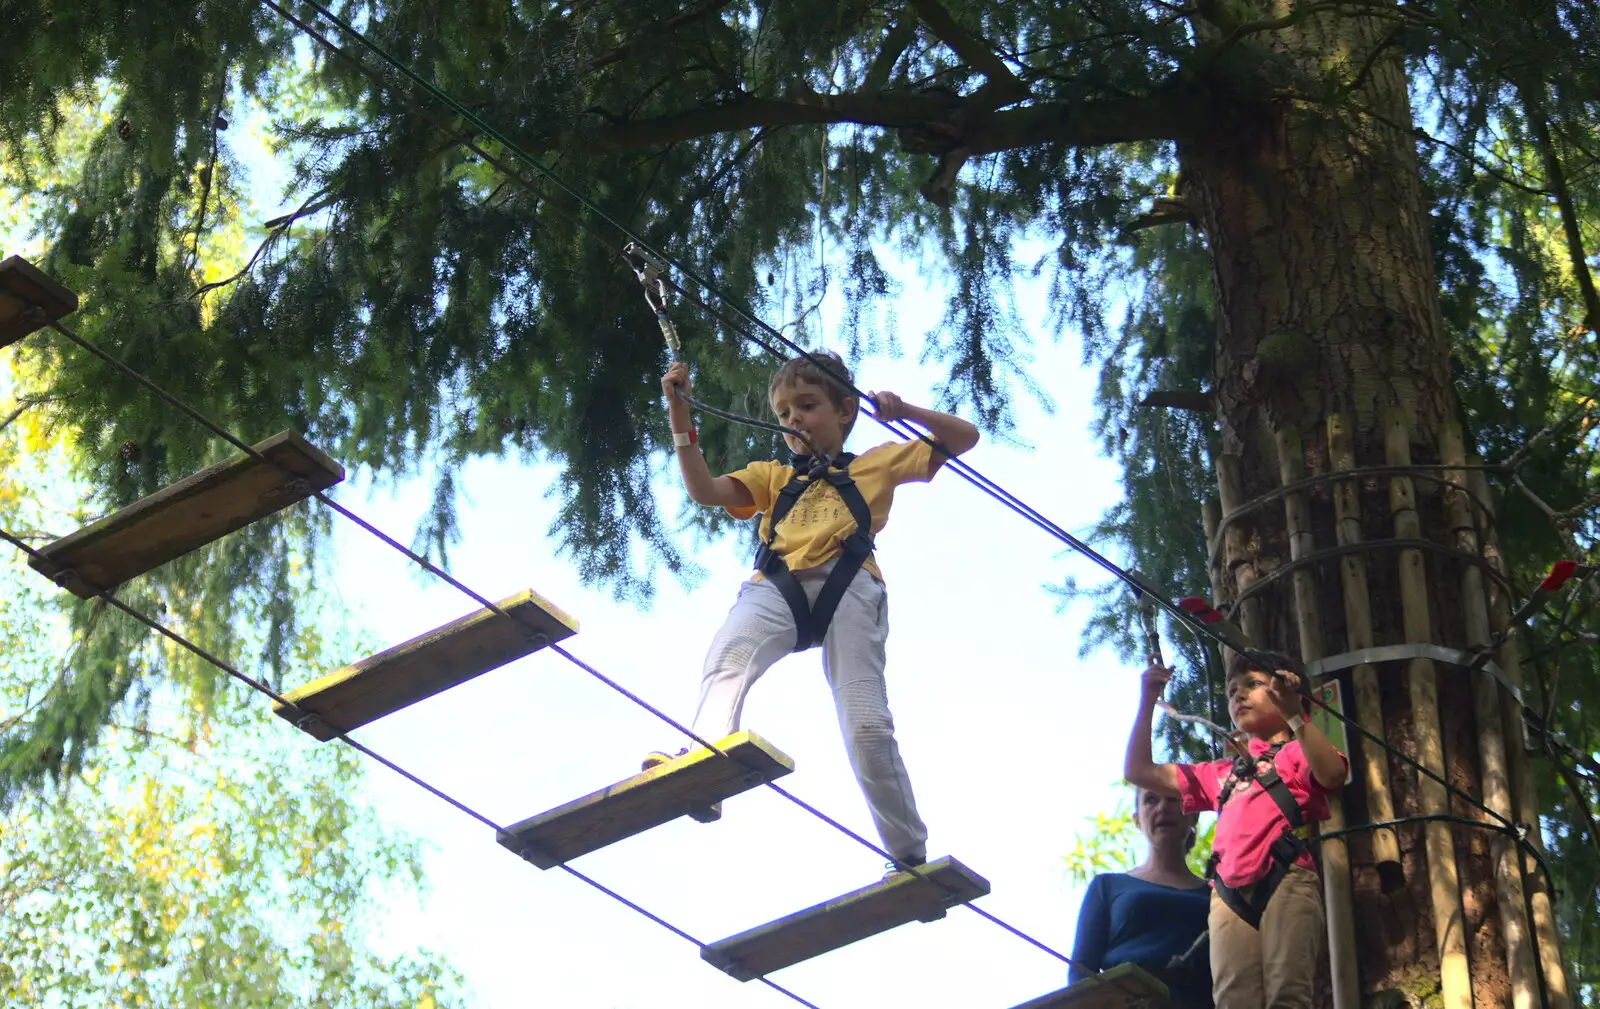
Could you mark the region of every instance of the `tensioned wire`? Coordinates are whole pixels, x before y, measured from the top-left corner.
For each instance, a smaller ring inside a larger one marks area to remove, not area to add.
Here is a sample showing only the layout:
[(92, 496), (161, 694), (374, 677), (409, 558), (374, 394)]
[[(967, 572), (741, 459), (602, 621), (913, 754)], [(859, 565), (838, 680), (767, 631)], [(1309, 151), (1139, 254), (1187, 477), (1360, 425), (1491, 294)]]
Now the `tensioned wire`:
[[(77, 581), (95, 591), (95, 596), (233, 678), (282, 706), (297, 711), (301, 709), (264, 682), (253, 677), (183, 635), (117, 598), (114, 589), (103, 589), (85, 580), (75, 571), (68, 570), (54, 579), (64, 587), (69, 581)], [(335, 738), (500, 834), (506, 829), (488, 816), (341, 731), (337, 731)], [(706, 945), (683, 929), (620, 893), (620, 892), (563, 863), (559, 867), (569, 874), (692, 944), (702, 947)], [(53, 567), (53, 562), (40, 551), (7, 530), (0, 529), (0, 538), (41, 563)], [(821, 1009), (813, 1003), (764, 976), (755, 979), (808, 1009)]]
[[(520, 627), (532, 637), (543, 639), (542, 644), (674, 729), (720, 757), (731, 760), (735, 758), (632, 691), (538, 631), (516, 619), (503, 608), (410, 549), (322, 491), (307, 487), (309, 495), (495, 614)], [(256, 449), (176, 395), (60, 322), (51, 322), (51, 327), (75, 344), (132, 379), (165, 402), (258, 462), (269, 465), (294, 481), (304, 478)], [(893, 855), (793, 793), (771, 781), (763, 783), (785, 799), (892, 863), (899, 864)], [(965, 907), (1009, 933), (1072, 967), (1099, 974), (986, 910), (964, 902)], [(492, 821), (339, 732), (337, 737), (376, 759), (462, 811), (500, 830)], [(254, 687), (257, 683), (199, 649), (190, 649)], [(623, 901), (682, 937), (687, 934), (630, 902)], [(28, 550), (30, 556), (43, 556), (1, 531), (0, 536)], [(949, 888), (931, 877), (923, 876), (922, 880), (949, 893)], [(108, 593), (100, 594), (125, 612), (128, 608)], [(164, 634), (173, 635), (142, 616), (131, 614)], [(271, 698), (296, 710), (303, 710), (269, 691)], [(1108, 983), (1121, 985), (1120, 979)]]
[[(267, 458), (208, 418), (127, 365), (58, 324), (53, 324), (58, 331), (142, 384), (156, 394), (244, 452), (281, 470), (281, 465)], [(504, 610), (320, 492), (313, 492), (318, 499), (427, 570), (499, 616), (517, 622)], [(551, 649), (701, 746), (724, 758), (732, 759), (730, 755), (617, 682), (581, 660), (558, 644), (549, 644)], [(893, 855), (779, 785), (769, 781), (765, 786), (890, 862), (900, 865)], [(1094, 975), (1101, 973), (1078, 962), (991, 913), (970, 903), (962, 903), (972, 912), (1062, 962)], [(365, 73), (371, 74), (352, 56), (271, 0), (263, 0), (264, 4), (338, 55), (353, 62)], [(457, 138), (469, 148), (506, 173), (507, 177), (527, 186), (531, 185), (517, 173), (467, 138)], [(750, 424), (751, 419), (734, 414), (720, 414), (731, 420)], [(757, 338), (747, 337), (775, 355), (782, 354)], [(332, 18), (332, 14), (315, 4), (307, 4)], [(929, 882), (949, 892), (945, 886), (930, 878), (924, 877)], [(668, 278), (667, 282), (676, 289), (683, 290)], [(379, 87), (388, 87), (382, 81), (374, 78)], [(922, 437), (916, 432), (910, 431), (910, 436)], [(420, 113), (426, 115), (424, 110), (412, 105)]]
[[(832, 365), (788, 338), (777, 329), (751, 313), (691, 269), (654, 248), (639, 235), (447, 93), (413, 71), (344, 20), (313, 0), (302, 1), (334, 25), (509, 151), (584, 208), (703, 289), (711, 292), (747, 325), (755, 327), (826, 372), (863, 400), (871, 397), (834, 371)], [(940, 444), (908, 426), (878, 419), (880, 424), (904, 438), (923, 440), (946, 457), (952, 469), (969, 482), (1059, 540), (1140, 594), (1149, 598), (1181, 624), (1220, 647), (1231, 647), (1222, 635), (1113, 562), (960, 458), (952, 457)], [(1515, 831), (1518, 825), (1399, 749), (1349, 716), (1307, 691), (1308, 700), (1418, 772), (1444, 786), (1446, 791)], [(722, 311), (667, 277), (666, 283), (731, 328), (735, 326)], [(1278, 663), (1296, 664), (1289, 657), (1267, 652), (1252, 652), (1251, 657), (1270, 670)], [(746, 331), (740, 333), (777, 356), (784, 356)], [(303, 27), (272, 0), (262, 0), (268, 6)], [(1536, 848), (1524, 838), (1522, 846), (1537, 856)], [(477, 153), (484, 153), (475, 145), (467, 143)], [(508, 177), (522, 181), (514, 171)]]

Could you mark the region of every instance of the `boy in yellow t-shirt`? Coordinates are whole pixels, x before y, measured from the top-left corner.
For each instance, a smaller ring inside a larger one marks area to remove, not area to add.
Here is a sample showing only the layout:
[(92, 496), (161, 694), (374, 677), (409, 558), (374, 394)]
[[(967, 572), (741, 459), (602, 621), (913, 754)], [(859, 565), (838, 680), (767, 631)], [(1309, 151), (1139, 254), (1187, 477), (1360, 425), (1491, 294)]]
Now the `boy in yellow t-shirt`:
[[(886, 850), (903, 866), (919, 865), (926, 860), (926, 834), (896, 742), (885, 690), (887, 601), (881, 573), (871, 556), (871, 538), (886, 524), (896, 485), (929, 481), (947, 456), (921, 440), (880, 445), (852, 458), (842, 448), (858, 414), (859, 402), (840, 381), (806, 358), (788, 360), (772, 378), (768, 396), (779, 423), (806, 435), (834, 464), (825, 468), (807, 456), (805, 443), (787, 434), (784, 440), (796, 457), (790, 465), (761, 460), (735, 472), (713, 477), (696, 445), (688, 405), (674, 393), (693, 391), (685, 364), (673, 363), (662, 380), (684, 483), (691, 499), (704, 506), (722, 507), (741, 519), (763, 514), (758, 570), (744, 586), (706, 655), (694, 732), (713, 742), (738, 730), (744, 700), (752, 684), (784, 654), (820, 643), (849, 757)], [(970, 449), (980, 437), (974, 426), (952, 415), (906, 404), (892, 392), (872, 395), (875, 416), (887, 421), (904, 420), (921, 424), (952, 458)], [(827, 353), (829, 367), (848, 382), (852, 378), (841, 359)], [(646, 768), (669, 758), (664, 754), (651, 754)]]

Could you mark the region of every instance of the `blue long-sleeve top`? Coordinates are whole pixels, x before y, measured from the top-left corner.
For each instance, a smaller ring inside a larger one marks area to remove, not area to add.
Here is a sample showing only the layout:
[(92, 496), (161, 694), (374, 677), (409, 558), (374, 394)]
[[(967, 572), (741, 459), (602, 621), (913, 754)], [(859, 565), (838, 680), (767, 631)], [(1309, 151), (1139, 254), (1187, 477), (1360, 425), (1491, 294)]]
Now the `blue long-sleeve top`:
[[(1187, 951), (1199, 935), (1207, 929), (1210, 888), (1204, 885), (1186, 890), (1153, 883), (1122, 873), (1107, 873), (1092, 879), (1081, 905), (1072, 957), (1086, 968), (1103, 969), (1123, 963), (1133, 963), (1168, 981), (1175, 1001), (1209, 1006), (1211, 979), (1206, 950), (1200, 950), (1195, 958), (1200, 969), (1191, 977), (1169, 977), (1165, 969), (1170, 959)], [(1075, 966), (1069, 972), (1069, 981), (1076, 981), (1088, 975)]]

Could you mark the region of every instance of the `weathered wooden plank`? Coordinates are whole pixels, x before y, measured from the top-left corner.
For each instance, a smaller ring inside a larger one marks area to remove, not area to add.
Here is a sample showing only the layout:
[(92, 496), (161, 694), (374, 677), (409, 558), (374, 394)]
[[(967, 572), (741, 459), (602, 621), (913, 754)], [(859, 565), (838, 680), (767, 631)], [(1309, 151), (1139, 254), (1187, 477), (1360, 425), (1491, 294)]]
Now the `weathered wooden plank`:
[(320, 740), (328, 740), (443, 691), (576, 633), (576, 621), (530, 589), (495, 604), (511, 619), (484, 608), (348, 666), (344, 666), (283, 696), (288, 704), (274, 703), (273, 711)]
[(746, 982), (912, 921), (933, 921), (945, 916), (947, 909), (990, 893), (990, 882), (952, 858), (944, 857), (908, 872), (896, 872), (879, 882), (703, 947), (702, 958), (739, 980)]
[(498, 842), (544, 870), (693, 812), (794, 771), (793, 760), (752, 732), (739, 732), (716, 743), (726, 758), (702, 747), (617, 783), (516, 824), (499, 833)]
[[(286, 430), (253, 447), (277, 466), (242, 453), (165, 488), (42, 548), (42, 557), (30, 558), (30, 566), (87, 599), (293, 504), (343, 480), (345, 471), (295, 432)], [(77, 578), (62, 578), (64, 572), (76, 572)]]
[(11, 344), (75, 311), (78, 306), (77, 296), (19, 256), (11, 256), (0, 262), (0, 348)]
[(1132, 1009), (1137, 1006), (1147, 1009), (1157, 1009), (1168, 1004), (1169, 991), (1163, 983), (1136, 965), (1122, 964), (1110, 968), (1095, 976), (1085, 978), (1066, 987), (1013, 1007), (1013, 1009)]

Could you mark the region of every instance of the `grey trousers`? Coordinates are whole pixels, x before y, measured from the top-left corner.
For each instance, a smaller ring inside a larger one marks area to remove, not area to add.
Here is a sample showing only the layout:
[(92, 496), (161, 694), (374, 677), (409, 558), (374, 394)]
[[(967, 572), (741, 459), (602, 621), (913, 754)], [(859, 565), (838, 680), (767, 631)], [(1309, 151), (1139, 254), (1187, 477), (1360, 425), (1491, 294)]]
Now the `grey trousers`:
[[(925, 859), (927, 830), (918, 814), (908, 776), (895, 741), (884, 676), (888, 627), (885, 587), (863, 570), (855, 576), (836, 610), (823, 643), (823, 666), (832, 691), (848, 755), (885, 849), (897, 859)], [(791, 652), (796, 640), (795, 621), (782, 593), (768, 581), (744, 582), (727, 618), (713, 640), (704, 663), (699, 704), (692, 729), (711, 742), (738, 731), (744, 701), (752, 685), (777, 661)], [(815, 600), (832, 563), (799, 574), (809, 599)]]

